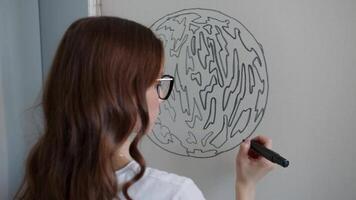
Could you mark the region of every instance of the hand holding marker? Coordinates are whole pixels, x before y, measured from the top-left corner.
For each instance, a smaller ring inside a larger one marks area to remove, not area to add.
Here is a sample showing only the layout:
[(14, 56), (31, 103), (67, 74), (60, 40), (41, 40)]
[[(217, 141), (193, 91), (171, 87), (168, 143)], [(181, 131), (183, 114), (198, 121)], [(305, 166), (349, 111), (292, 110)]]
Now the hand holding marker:
[[(272, 162), (280, 165), (286, 168), (287, 167), (289, 166), (289, 161), (281, 156), (277, 153), (267, 148), (255, 140), (251, 140), (251, 146), (250, 146), (254, 153), (255, 153), (266, 158), (267, 159)], [(243, 141), (245, 141), (244, 139)]]

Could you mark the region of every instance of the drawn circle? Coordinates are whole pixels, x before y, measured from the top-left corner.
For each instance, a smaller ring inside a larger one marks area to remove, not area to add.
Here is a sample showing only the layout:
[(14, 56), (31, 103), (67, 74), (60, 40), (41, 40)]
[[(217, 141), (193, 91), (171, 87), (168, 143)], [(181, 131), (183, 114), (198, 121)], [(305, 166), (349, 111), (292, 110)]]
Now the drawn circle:
[(251, 135), (262, 120), (267, 103), (268, 93), (268, 79), (266, 63), (262, 46), (241, 22), (219, 11), (208, 9), (193, 8), (181, 10), (167, 15), (156, 21), (151, 27), (155, 34), (163, 41), (165, 49), (165, 73), (174, 76), (175, 80), (173, 90), (170, 97), (161, 103), (158, 116), (152, 131), (148, 135), (149, 139), (155, 144), (167, 151), (178, 155), (201, 158), (212, 157), (233, 149), (239, 145), (243, 139)]

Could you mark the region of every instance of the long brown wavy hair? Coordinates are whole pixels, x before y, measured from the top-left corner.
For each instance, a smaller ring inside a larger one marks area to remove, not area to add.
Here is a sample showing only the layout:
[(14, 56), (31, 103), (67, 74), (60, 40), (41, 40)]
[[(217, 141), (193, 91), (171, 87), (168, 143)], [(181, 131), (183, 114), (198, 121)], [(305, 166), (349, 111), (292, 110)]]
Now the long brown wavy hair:
[[(15, 197), (17, 199), (33, 200), (86, 199), (118, 199), (118, 192), (122, 191), (127, 199), (131, 199), (128, 194), (128, 188), (143, 176), (146, 168), (145, 161), (137, 146), (141, 138), (148, 131), (149, 121), (148, 106), (146, 100), (146, 90), (154, 84), (159, 75), (163, 58), (163, 44), (149, 28), (132, 21), (116, 17), (88, 17), (80, 19), (71, 24), (61, 40), (45, 83), (41, 103), (44, 115), (44, 129), (38, 141), (32, 148), (27, 159), (24, 180)], [(140, 120), (140, 128), (129, 148), (130, 155), (138, 162), (141, 168), (131, 181), (125, 183), (120, 187), (115, 175), (115, 171), (112, 160), (115, 153), (133, 131), (137, 120)]]

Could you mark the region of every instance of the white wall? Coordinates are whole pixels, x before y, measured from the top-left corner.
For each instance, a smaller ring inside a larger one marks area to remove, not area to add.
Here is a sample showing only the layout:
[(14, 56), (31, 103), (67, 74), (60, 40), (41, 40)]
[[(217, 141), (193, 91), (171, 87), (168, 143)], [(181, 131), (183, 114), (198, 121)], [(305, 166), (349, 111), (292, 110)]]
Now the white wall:
[[(287, 169), (278, 168), (258, 184), (257, 199), (319, 200), (330, 199), (355, 199), (356, 177), (355, 147), (356, 141), (356, 64), (356, 0), (300, 0), (296, 1), (276, 0), (253, 0), (249, 1), (235, 0), (208, 0), (204, 1), (194, 0), (153, 0), (145, 2), (138, 0), (123, 1), (103, 0), (103, 14), (129, 18), (149, 26), (158, 19), (170, 13), (187, 8), (208, 8), (217, 10), (235, 18), (246, 26), (263, 46), (267, 64), (270, 88), (266, 114), (254, 134), (263, 134), (272, 138), (275, 150), (290, 160), (291, 164)], [(149, 166), (191, 177), (202, 190), (208, 199), (234, 199), (234, 159), (238, 149), (207, 159), (200, 159), (178, 156), (167, 152), (146, 139), (141, 146)], [(183, 126), (177, 122), (176, 126)]]

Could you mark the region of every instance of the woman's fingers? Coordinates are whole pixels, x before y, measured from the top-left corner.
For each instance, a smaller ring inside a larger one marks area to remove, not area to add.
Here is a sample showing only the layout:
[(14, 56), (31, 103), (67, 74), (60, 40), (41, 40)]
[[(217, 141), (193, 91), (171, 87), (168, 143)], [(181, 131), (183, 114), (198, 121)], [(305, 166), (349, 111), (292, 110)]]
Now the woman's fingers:
[[(265, 168), (272, 169), (274, 168), (275, 164), (268, 160), (262, 156), (257, 156), (259, 157), (255, 160), (256, 162), (254, 163), (260, 166)], [(259, 135), (252, 139), (258, 142), (263, 145), (269, 149), (273, 148), (272, 147), (272, 140), (265, 136)]]
[(264, 136), (258, 135), (260, 136), (255, 137), (251, 139), (247, 139), (240, 144), (240, 149), (236, 159), (236, 179), (238, 183), (251, 183), (254, 185), (270, 171), (274, 168), (275, 164), (271, 162), (262, 156), (259, 155), (251, 149), (251, 140), (255, 140), (268, 148), (272, 148), (272, 140)]
[(266, 147), (270, 149), (272, 148), (272, 141), (271, 139), (267, 137), (262, 135), (259, 135), (255, 137), (252, 139), (258, 142)]

